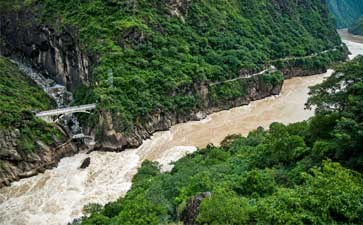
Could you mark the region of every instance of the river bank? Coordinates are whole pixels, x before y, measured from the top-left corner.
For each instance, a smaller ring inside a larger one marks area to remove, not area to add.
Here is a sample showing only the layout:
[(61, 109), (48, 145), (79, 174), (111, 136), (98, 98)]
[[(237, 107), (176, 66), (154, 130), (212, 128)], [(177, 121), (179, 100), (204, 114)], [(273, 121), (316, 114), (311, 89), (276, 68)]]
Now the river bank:
[[(270, 123), (275, 121), (289, 123), (300, 121), (308, 118), (313, 115), (312, 111), (304, 110), (304, 104), (307, 99), (308, 87), (321, 82), (332, 70), (328, 73), (314, 76), (293, 78), (286, 81), (280, 95), (253, 102), (249, 105), (240, 107), (210, 115), (205, 120), (174, 125), (169, 131), (158, 132), (150, 139), (145, 141), (143, 145), (135, 150), (127, 150), (121, 153), (103, 152), (93, 152), (89, 155), (85, 154), (78, 154), (73, 157), (62, 159), (57, 167), (42, 174), (16, 182), (12, 186), (0, 189), (0, 199), (1, 205), (0, 214), (2, 223), (7, 224), (63, 224), (82, 215), (82, 206), (94, 202), (104, 204), (124, 195), (130, 189), (133, 175), (136, 174), (138, 168), (145, 159), (156, 160), (168, 169), (167, 164), (171, 161), (176, 161), (187, 153), (195, 151), (199, 147), (204, 147), (210, 143), (217, 144), (230, 134), (240, 133), (245, 136), (249, 131), (261, 126), (267, 127)], [(90, 167), (82, 171), (77, 168), (86, 157), (91, 157)], [(38, 207), (33, 207), (35, 203)], [(19, 214), (23, 216), (13, 216)]]
[[(196, 122), (190, 122), (173, 126), (169, 131), (157, 132), (151, 139), (147, 140), (137, 150), (127, 150), (121, 153), (103, 152), (93, 152), (89, 155), (80, 153), (71, 158), (63, 158), (57, 167), (42, 174), (13, 183), (12, 187), (7, 187), (0, 190), (0, 224), (64, 224), (82, 215), (82, 207), (89, 203), (98, 203), (103, 204), (123, 196), (130, 189), (133, 175), (137, 172), (137, 169), (145, 159), (154, 160), (160, 162), (165, 170), (170, 169), (169, 162), (177, 160), (186, 154), (194, 151), (199, 147), (204, 147), (209, 143), (217, 144), (230, 134), (238, 134), (246, 135), (249, 131), (261, 126), (266, 127), (272, 122), (291, 123), (307, 119), (313, 115), (313, 111), (305, 110), (304, 105), (308, 96), (309, 87), (319, 83), (333, 71), (329, 70), (328, 73), (313, 76), (293, 78), (285, 81), (280, 95), (253, 102), (249, 105), (236, 108), (212, 114), (204, 120)], [(86, 157), (91, 157), (91, 165), (83, 171), (77, 168)]]
[(352, 59), (363, 52), (363, 36), (354, 35), (350, 33), (349, 33), (347, 29), (340, 29), (342, 30), (338, 30), (338, 32), (342, 38), (343, 42), (346, 44), (349, 49), (349, 50), (351, 53), (349, 56), (350, 59)]

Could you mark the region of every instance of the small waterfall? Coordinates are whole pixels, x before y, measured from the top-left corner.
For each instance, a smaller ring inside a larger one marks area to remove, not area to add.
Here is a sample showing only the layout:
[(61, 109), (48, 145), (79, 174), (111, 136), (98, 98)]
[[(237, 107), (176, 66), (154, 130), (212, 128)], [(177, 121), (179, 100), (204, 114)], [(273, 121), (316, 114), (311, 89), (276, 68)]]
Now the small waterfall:
[[(71, 157), (62, 159), (57, 167), (37, 176), (15, 182), (12, 186), (0, 189), (0, 225), (16, 224), (43, 225), (64, 225), (83, 215), (82, 209), (84, 205), (91, 203), (105, 204), (110, 201), (116, 201), (120, 196), (124, 196), (131, 187), (133, 177), (144, 160), (158, 161), (162, 166), (163, 172), (171, 169), (170, 161), (176, 161), (183, 156), (211, 143), (217, 145), (229, 134), (241, 134), (246, 135), (249, 131), (261, 126), (268, 128), (269, 124), (276, 121), (286, 123), (298, 122), (308, 118), (315, 112), (306, 110), (304, 105), (307, 99), (309, 91), (308, 87), (321, 82), (324, 78), (324, 75), (299, 78), (293, 78), (285, 82), (281, 95), (268, 98), (254, 102), (247, 106), (240, 107), (210, 115), (207, 120), (183, 123), (174, 126), (168, 131), (157, 132), (137, 149), (129, 149), (120, 153), (95, 151), (89, 154), (81, 153)], [(80, 170), (79, 166), (88, 156), (92, 160), (88, 168)]]
[(30, 78), (40, 87), (56, 102), (57, 106), (57, 108), (63, 108), (67, 106), (72, 102), (73, 98), (72, 93), (67, 91), (65, 87), (65, 86), (57, 84), (54, 80), (45, 77), (41, 74), (33, 69), (32, 67), (21, 62), (16, 60), (10, 60), (15, 63), (22, 72)]

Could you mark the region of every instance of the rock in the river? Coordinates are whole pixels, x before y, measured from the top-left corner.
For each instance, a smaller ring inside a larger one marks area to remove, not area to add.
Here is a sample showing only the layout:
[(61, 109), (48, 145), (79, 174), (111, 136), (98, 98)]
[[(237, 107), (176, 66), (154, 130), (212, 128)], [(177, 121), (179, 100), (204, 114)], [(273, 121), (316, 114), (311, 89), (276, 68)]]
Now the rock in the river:
[(84, 169), (88, 167), (89, 167), (91, 161), (90, 157), (88, 157), (85, 159), (84, 160), (81, 165), (80, 168), (80, 169)]

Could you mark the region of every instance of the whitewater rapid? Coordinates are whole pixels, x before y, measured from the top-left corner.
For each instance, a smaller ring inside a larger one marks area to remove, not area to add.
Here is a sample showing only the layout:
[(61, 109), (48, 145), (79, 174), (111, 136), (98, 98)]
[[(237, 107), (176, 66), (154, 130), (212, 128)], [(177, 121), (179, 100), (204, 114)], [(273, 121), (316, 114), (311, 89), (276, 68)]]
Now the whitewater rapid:
[[(133, 177), (144, 160), (158, 161), (162, 166), (163, 171), (170, 170), (172, 166), (168, 163), (178, 160), (186, 154), (193, 152), (200, 147), (204, 147), (210, 143), (217, 145), (229, 134), (246, 134), (259, 126), (268, 127), (270, 123), (277, 121), (287, 124), (307, 119), (313, 115), (313, 111), (306, 110), (304, 105), (308, 97), (309, 86), (321, 83), (325, 77), (334, 72), (330, 69), (327, 73), (313, 76), (293, 78), (285, 81), (280, 95), (253, 102), (249, 105), (236, 108), (212, 114), (202, 121), (179, 124), (174, 126), (168, 131), (156, 132), (151, 139), (147, 140), (137, 150), (127, 150), (121, 153), (103, 152), (93, 152), (89, 155), (81, 153), (71, 157), (62, 159), (57, 168), (52, 169), (33, 177), (14, 182), (11, 186), (0, 189), (0, 225), (54, 225), (65, 224), (81, 216), (83, 206), (89, 203), (97, 203), (104, 204), (109, 201), (113, 201), (124, 195), (131, 187)], [(353, 54), (363, 53), (363, 44), (345, 41)], [(91, 163), (89, 167), (83, 170), (78, 169), (81, 163), (87, 157), (91, 157)]]

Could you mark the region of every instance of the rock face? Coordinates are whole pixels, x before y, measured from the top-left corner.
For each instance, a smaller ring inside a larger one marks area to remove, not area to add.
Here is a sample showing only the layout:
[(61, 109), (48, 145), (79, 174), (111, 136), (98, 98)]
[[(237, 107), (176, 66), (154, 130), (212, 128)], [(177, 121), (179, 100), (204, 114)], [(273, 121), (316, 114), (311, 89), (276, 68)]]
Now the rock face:
[(22, 158), (18, 152), (17, 151), (17, 142), (20, 136), (20, 133), (18, 129), (16, 129), (12, 131), (6, 130), (0, 130), (0, 150), (1, 148), (0, 154), (0, 158), (3, 159), (11, 160), (16, 161), (14, 160), (19, 160)]
[[(68, 27), (65, 27), (59, 31), (47, 26), (39, 24), (31, 13), (19, 10), (19, 12), (7, 13), (0, 15), (0, 30), (4, 40), (0, 47), (1, 54), (12, 56), (16, 56), (27, 59), (36, 68), (47, 73), (51, 78), (56, 80), (58, 83), (65, 84), (69, 90), (74, 91), (79, 84), (90, 85), (91, 75), (90, 64), (96, 61), (95, 57), (86, 54), (82, 49), (78, 40), (76, 31)], [(96, 137), (97, 142), (95, 149), (107, 151), (120, 151), (126, 148), (135, 148), (141, 145), (142, 141), (148, 138), (155, 132), (169, 129), (172, 125), (192, 120), (199, 120), (204, 118), (208, 114), (238, 106), (249, 104), (252, 101), (278, 94), (281, 89), (281, 85), (271, 86), (260, 83), (257, 77), (253, 77), (249, 79), (245, 96), (226, 101), (219, 104), (212, 103), (208, 84), (203, 83), (194, 85), (194, 91), (198, 93), (202, 98), (203, 102), (203, 107), (184, 114), (175, 112), (169, 112), (157, 111), (152, 114), (145, 116), (145, 123), (132, 125), (132, 127), (126, 127), (119, 118), (113, 117), (112, 113), (102, 109), (98, 113), (98, 124), (85, 129), (85, 133)], [(192, 0), (167, 0), (170, 15), (179, 17), (182, 21), (187, 14)], [(299, 75), (307, 75), (306, 71), (303, 71), (298, 68), (287, 68), (283, 71), (286, 78)], [(287, 6), (283, 3), (287, 1), (274, 0), (276, 4), (282, 11), (286, 11)], [(136, 39), (142, 42), (141, 34), (134, 37), (131, 32), (132, 39)], [(246, 75), (250, 71), (240, 71), (241, 75)]]
[(185, 210), (182, 212), (181, 219), (184, 223), (186, 225), (197, 225), (196, 220), (198, 216), (199, 212), (199, 208), (201, 203), (203, 199), (208, 198), (210, 198), (212, 194), (209, 192), (205, 192), (191, 198), (187, 201), (187, 204)]
[(78, 152), (78, 148), (72, 142), (60, 143), (54, 146), (48, 146), (38, 140), (37, 144), (40, 150), (35, 153), (25, 153), (17, 150), (17, 143), (20, 136), (19, 130), (0, 130), (0, 188), (8, 185), (13, 181), (28, 177), (33, 176), (57, 165), (57, 164), (61, 158), (73, 155)]
[(3, 40), (0, 46), (0, 54), (6, 56), (10, 56), (29, 61), (37, 70), (44, 71), (52, 79), (58, 83), (66, 86), (71, 92), (81, 84), (88, 86), (90, 81), (90, 58), (80, 50), (76, 31), (68, 27), (64, 27), (61, 31), (57, 31), (47, 26), (38, 24), (32, 13), (25, 11), (16, 12), (11, 12), (0, 15), (0, 32)]
[(308, 71), (296, 66), (292, 66), (290, 67), (286, 67), (281, 69), (282, 73), (283, 72), (285, 79), (287, 79), (298, 76), (306, 76), (314, 74), (321, 74), (326, 72), (328, 70), (325, 68), (318, 68), (313, 71), (311, 70)]
[(183, 114), (158, 111), (146, 118), (147, 122), (142, 125), (132, 127), (130, 133), (129, 131), (127, 137), (124, 132), (118, 132), (119, 121), (113, 118), (112, 114), (106, 111), (100, 112), (97, 128), (102, 128), (102, 136), (97, 138), (96, 150), (111, 151), (121, 151), (127, 148), (136, 148), (140, 146), (144, 140), (150, 138), (154, 132), (167, 130), (172, 126), (179, 123), (183, 123), (189, 121), (197, 121), (205, 118), (209, 114), (223, 110), (227, 110), (237, 106), (247, 105), (252, 101), (259, 100), (266, 97), (279, 94), (283, 84), (281, 84), (274, 86), (265, 84), (256, 77), (249, 78), (248, 85), (245, 96), (218, 104), (212, 103), (210, 98), (208, 85), (200, 85), (197, 87), (199, 94), (203, 97), (204, 107), (188, 114)]
[(185, 17), (187, 16), (188, 8), (192, 0), (168, 0), (167, 3), (167, 4), (169, 8), (169, 13), (171, 16), (175, 16), (180, 18), (184, 23), (185, 21)]

